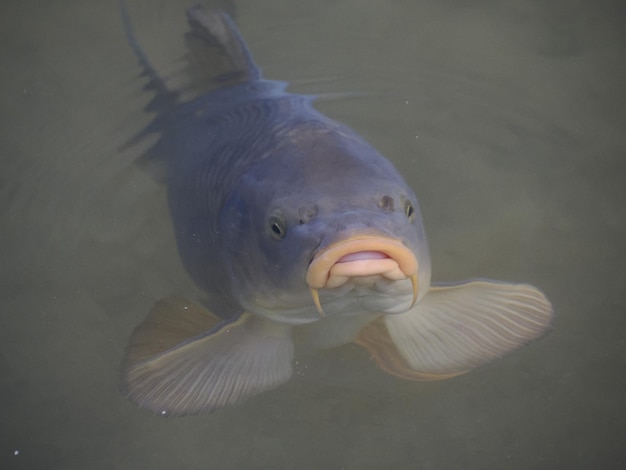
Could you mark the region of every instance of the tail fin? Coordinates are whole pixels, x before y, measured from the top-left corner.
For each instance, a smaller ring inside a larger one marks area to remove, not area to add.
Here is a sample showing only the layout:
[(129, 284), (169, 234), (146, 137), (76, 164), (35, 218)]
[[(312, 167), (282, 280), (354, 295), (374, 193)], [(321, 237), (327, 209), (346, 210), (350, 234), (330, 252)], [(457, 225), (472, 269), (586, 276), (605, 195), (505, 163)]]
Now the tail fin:
[(125, 0), (119, 0), (119, 6), (124, 28), (128, 41), (144, 71), (143, 75), (149, 78), (148, 89), (156, 92), (156, 98), (148, 107), (149, 111), (160, 112), (168, 107), (188, 101), (212, 90), (262, 78), (260, 70), (254, 62), (242, 37), (228, 14), (218, 10), (211, 10), (199, 5), (189, 8), (186, 12), (189, 29), (184, 35), (185, 55), (174, 62), (178, 63), (173, 70), (158, 70), (140, 45), (132, 24)]
[[(129, 43), (143, 69), (142, 75), (150, 79), (145, 88), (156, 93), (145, 110), (158, 114), (149, 125), (122, 145), (119, 150), (125, 150), (143, 141), (148, 135), (167, 132), (173, 125), (169, 117), (178, 106), (214, 90), (260, 79), (262, 74), (254, 62), (242, 37), (228, 14), (222, 11), (207, 9), (200, 5), (189, 8), (186, 13), (189, 29), (184, 35), (184, 52), (179, 52), (176, 60), (166, 60), (165, 65), (155, 57), (151, 58), (140, 45), (132, 24), (125, 0), (119, 0), (119, 6), (125, 32)], [(164, 181), (164, 161), (161, 157), (159, 144), (154, 144), (136, 162), (158, 181)]]
[[(237, 82), (257, 80), (261, 78), (260, 70), (253, 60), (245, 42), (230, 17), (224, 12), (212, 10), (207, 10), (200, 5), (187, 9), (187, 16), (191, 31), (186, 34), (186, 41), (192, 63), (204, 69), (206, 77), (211, 75), (213, 81), (227, 82), (233, 80)], [(209, 53), (217, 47), (224, 53), (221, 61), (222, 69), (217, 69), (215, 61), (209, 61), (212, 57)]]

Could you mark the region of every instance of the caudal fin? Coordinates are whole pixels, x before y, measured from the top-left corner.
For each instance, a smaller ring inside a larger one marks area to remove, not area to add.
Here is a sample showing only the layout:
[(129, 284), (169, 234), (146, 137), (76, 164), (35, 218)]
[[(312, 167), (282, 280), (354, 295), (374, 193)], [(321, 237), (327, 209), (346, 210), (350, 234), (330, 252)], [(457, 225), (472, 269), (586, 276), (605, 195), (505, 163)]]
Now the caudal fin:
[[(122, 145), (119, 150), (131, 148), (153, 134), (161, 134), (161, 139), (145, 151), (136, 162), (158, 181), (164, 181), (168, 159), (172, 154), (167, 138), (162, 137), (180, 126), (185, 125), (197, 115), (197, 109), (181, 106), (213, 91), (260, 79), (262, 73), (254, 62), (243, 39), (229, 15), (223, 11), (207, 9), (200, 4), (186, 10), (187, 30), (184, 34), (184, 46), (175, 57), (162, 57), (157, 53), (148, 53), (143, 46), (157, 47), (150, 41), (141, 45), (134, 28), (125, 0), (119, 0), (120, 11), (126, 36), (142, 68), (142, 77), (147, 80), (145, 88), (155, 93), (145, 110), (157, 114), (152, 122)], [(185, 21), (181, 10), (180, 23)]]
[[(260, 70), (253, 60), (245, 42), (229, 15), (220, 11), (206, 9), (199, 4), (187, 10), (187, 14), (190, 30), (185, 37), (190, 59), (199, 69), (203, 69), (205, 77), (217, 82), (225, 82), (234, 81), (238, 83), (244, 81), (260, 80), (261, 76)], [(220, 50), (221, 57), (214, 57), (215, 48)]]
[(205, 8), (200, 4), (186, 10), (186, 14), (189, 30), (184, 34), (185, 54), (179, 70), (171, 70), (162, 77), (167, 90), (176, 94), (178, 103), (188, 102), (211, 91), (261, 79), (261, 71), (254, 62), (246, 44), (230, 16), (225, 12)]
[(170, 58), (170, 64), (178, 63), (177, 67), (170, 66), (164, 69), (158, 67), (140, 43), (135, 31), (125, 0), (119, 0), (119, 7), (125, 33), (128, 41), (143, 69), (143, 75), (149, 78), (147, 88), (156, 91), (156, 96), (148, 106), (148, 110), (158, 112), (168, 111), (177, 104), (188, 101), (211, 90), (261, 78), (260, 70), (253, 60), (243, 39), (229, 15), (223, 11), (208, 9), (201, 5), (193, 6), (185, 11), (189, 29), (184, 35), (185, 43), (184, 57)]

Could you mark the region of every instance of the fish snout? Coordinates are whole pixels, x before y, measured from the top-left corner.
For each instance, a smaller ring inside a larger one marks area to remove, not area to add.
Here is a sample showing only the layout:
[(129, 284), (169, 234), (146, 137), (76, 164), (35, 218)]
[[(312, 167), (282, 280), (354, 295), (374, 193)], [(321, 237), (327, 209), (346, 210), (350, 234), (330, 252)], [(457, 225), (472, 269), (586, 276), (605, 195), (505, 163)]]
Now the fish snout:
[(320, 314), (324, 315), (320, 304), (318, 290), (322, 288), (331, 289), (339, 287), (352, 280), (357, 283), (362, 279), (373, 276), (378, 276), (391, 280), (397, 280), (410, 279), (413, 287), (413, 305), (417, 299), (418, 291), (418, 262), (413, 252), (399, 240), (380, 236), (373, 237), (352, 237), (335, 243), (319, 251), (314, 257), (307, 270), (306, 281), (310, 289), (315, 304)]

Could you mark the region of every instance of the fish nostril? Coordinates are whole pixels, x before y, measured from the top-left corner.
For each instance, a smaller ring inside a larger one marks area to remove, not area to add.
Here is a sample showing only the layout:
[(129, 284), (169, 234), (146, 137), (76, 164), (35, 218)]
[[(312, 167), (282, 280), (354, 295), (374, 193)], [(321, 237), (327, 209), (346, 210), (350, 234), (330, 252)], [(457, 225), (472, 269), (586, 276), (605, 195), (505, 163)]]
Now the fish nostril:
[(318, 210), (316, 205), (309, 207), (300, 207), (298, 210), (299, 224), (306, 224), (317, 215), (317, 210)]
[(394, 201), (392, 197), (388, 195), (383, 195), (380, 199), (378, 203), (378, 207), (384, 210), (389, 211), (393, 211), (394, 209)]

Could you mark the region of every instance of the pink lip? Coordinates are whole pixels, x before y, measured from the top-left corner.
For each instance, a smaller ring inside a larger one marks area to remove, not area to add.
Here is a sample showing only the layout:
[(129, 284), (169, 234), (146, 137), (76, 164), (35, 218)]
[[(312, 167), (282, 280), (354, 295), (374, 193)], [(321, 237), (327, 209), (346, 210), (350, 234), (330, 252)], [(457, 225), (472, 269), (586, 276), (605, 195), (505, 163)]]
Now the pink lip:
[(392, 280), (410, 278), (416, 275), (418, 268), (418, 262), (413, 252), (400, 241), (386, 237), (367, 236), (348, 238), (327, 247), (316, 254), (308, 269), (306, 279), (309, 287), (314, 289), (339, 287), (353, 277), (380, 275)]
[(419, 287), (418, 282), (418, 262), (413, 252), (399, 240), (380, 236), (368, 236), (360, 237), (356, 236), (335, 243), (323, 249), (315, 255), (307, 271), (306, 279), (314, 303), (320, 315), (325, 315), (322, 307), (318, 290), (322, 288), (331, 289), (339, 287), (351, 280), (358, 284), (366, 280), (367, 276), (378, 276), (391, 280), (399, 280), (410, 279), (413, 292), (412, 307), (417, 300)]
[(362, 251), (358, 252), (352, 253), (345, 255), (335, 262), (337, 263), (342, 263), (360, 260), (388, 259), (389, 256), (379, 251)]

